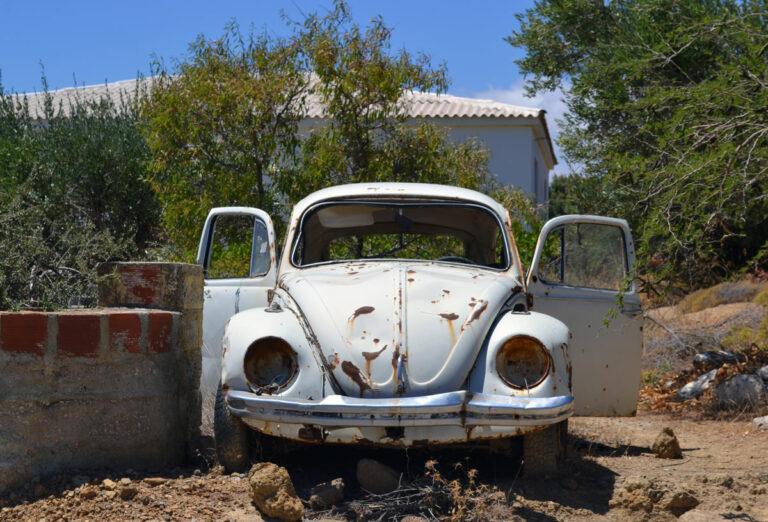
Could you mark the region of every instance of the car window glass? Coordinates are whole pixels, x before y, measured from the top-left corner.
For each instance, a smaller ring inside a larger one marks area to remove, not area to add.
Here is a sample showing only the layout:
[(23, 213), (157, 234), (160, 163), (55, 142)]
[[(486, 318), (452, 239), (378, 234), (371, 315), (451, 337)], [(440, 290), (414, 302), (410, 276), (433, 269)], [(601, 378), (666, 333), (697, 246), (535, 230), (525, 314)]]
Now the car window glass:
[(626, 252), (623, 233), (620, 227), (609, 225), (586, 223), (574, 223), (553, 229), (546, 238), (538, 271), (539, 278), (546, 283), (590, 288), (616, 290), (622, 289), (627, 273)]
[(270, 264), (270, 257), (268, 237), (266, 225), (260, 220), (250, 215), (222, 215), (216, 217), (214, 224), (210, 246), (210, 253), (207, 265), (206, 275), (207, 279), (224, 279), (253, 277), (263, 275), (268, 272)]

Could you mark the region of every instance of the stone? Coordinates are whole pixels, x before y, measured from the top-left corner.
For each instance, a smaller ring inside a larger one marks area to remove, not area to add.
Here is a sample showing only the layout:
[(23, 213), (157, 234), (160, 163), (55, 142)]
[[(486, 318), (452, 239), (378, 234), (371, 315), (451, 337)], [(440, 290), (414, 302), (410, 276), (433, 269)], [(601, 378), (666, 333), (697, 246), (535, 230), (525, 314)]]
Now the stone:
[(684, 490), (680, 490), (673, 493), (668, 500), (664, 503), (663, 508), (678, 517), (698, 506), (699, 500), (689, 492)]
[(400, 487), (400, 473), (392, 468), (380, 462), (373, 459), (364, 458), (359, 460), (356, 467), (356, 476), (359, 483), (362, 488), (367, 491), (374, 494), (384, 494), (394, 491)]
[(144, 479), (144, 483), (150, 486), (151, 487), (156, 487), (160, 485), (167, 483), (167, 479), (162, 477), (149, 477)]
[(83, 486), (79, 493), (79, 497), (86, 499), (92, 499), (99, 495), (99, 491), (96, 487), (87, 485)]
[(760, 417), (759, 417), (752, 419), (752, 423), (755, 428), (755, 429), (762, 430), (768, 430), (768, 415)]
[(739, 362), (739, 357), (732, 352), (720, 350), (714, 350), (698, 353), (693, 358), (693, 366), (700, 369), (707, 369), (718, 368), (727, 363), (732, 364)]
[(253, 502), (263, 514), (280, 520), (289, 522), (301, 520), (304, 512), (303, 504), (297, 495), (290, 477), (286, 469), (269, 462), (256, 463), (251, 469), (248, 478), (252, 491)]
[(120, 495), (121, 499), (126, 501), (131, 500), (138, 494), (138, 489), (134, 486), (129, 485), (125, 486), (120, 489)]
[(110, 479), (104, 479), (102, 482), (102, 488), (108, 491), (112, 491), (116, 489), (117, 485), (115, 482)]
[(117, 491), (112, 490), (108, 490), (104, 492), (104, 496), (107, 500), (111, 500), (115, 498), (117, 495)]
[(708, 389), (709, 389), (717, 374), (717, 369), (714, 369), (698, 377), (697, 379), (686, 384), (677, 391), (677, 397), (682, 400), (690, 400), (698, 397)]
[(738, 374), (718, 385), (715, 389), (715, 395), (720, 406), (727, 408), (739, 408), (747, 406), (754, 406), (760, 403), (763, 399), (765, 394), (764, 385), (761, 379), (755, 375), (747, 374)]
[(121, 486), (125, 486), (130, 485), (132, 481), (131, 480), (130, 478), (122, 478), (118, 481)]
[(756, 370), (756, 375), (762, 379), (767, 386), (768, 384), (768, 365), (766, 365)]
[(665, 427), (657, 437), (652, 446), (652, 451), (656, 456), (657, 458), (674, 459), (682, 458), (682, 452), (677, 438), (671, 428)]
[(344, 500), (344, 492), (345, 486), (342, 478), (337, 478), (329, 482), (319, 484), (311, 488), (309, 502), (312, 509), (321, 510), (328, 509)]

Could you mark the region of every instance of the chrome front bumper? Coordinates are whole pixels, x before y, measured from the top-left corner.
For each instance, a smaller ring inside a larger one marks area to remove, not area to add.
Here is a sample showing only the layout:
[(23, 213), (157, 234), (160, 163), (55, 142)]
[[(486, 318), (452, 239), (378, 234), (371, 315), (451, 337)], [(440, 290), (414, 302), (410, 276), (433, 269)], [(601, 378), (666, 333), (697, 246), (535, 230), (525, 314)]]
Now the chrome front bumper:
[(231, 390), (226, 393), (227, 405), (234, 415), (251, 420), (297, 424), (340, 427), (398, 427), (431, 426), (543, 426), (556, 423), (569, 417), (572, 411), (573, 397), (569, 395), (544, 398), (513, 397), (460, 391), (417, 397), (393, 398), (357, 398), (338, 395), (330, 395), (319, 401), (284, 398)]

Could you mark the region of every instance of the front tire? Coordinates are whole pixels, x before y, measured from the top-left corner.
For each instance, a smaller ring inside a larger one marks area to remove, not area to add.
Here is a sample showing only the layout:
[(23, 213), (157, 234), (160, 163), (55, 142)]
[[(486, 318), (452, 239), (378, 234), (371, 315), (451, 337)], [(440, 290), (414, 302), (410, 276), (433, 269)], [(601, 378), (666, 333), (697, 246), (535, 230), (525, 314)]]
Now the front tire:
[(526, 476), (539, 477), (557, 474), (565, 458), (567, 443), (567, 419), (543, 429), (523, 436), (523, 468)]
[(219, 463), (223, 466), (225, 473), (241, 472), (246, 470), (250, 463), (250, 450), (249, 437), (250, 429), (237, 417), (230, 412), (223, 395), (220, 384), (217, 389), (214, 412), (214, 431), (216, 452)]

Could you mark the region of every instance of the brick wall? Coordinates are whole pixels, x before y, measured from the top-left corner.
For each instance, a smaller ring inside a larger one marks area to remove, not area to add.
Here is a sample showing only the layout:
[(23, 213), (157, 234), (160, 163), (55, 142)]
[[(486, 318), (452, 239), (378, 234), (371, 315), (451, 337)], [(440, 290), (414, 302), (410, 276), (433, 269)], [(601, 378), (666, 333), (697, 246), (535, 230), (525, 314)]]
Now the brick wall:
[(202, 272), (198, 266), (175, 264), (117, 264), (103, 267), (104, 283), (101, 289), (102, 301), (110, 307), (52, 312), (0, 312), (0, 491), (23, 484), (32, 477), (65, 470), (105, 468), (157, 468), (181, 463), (188, 454), (190, 443), (196, 437), (200, 419), (198, 383), (201, 338)]

